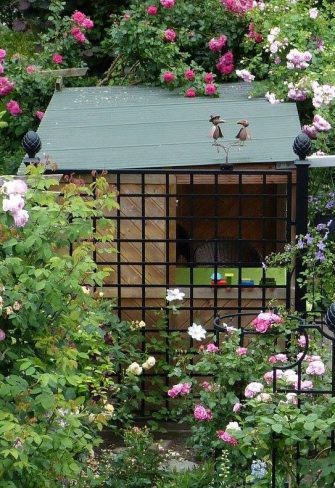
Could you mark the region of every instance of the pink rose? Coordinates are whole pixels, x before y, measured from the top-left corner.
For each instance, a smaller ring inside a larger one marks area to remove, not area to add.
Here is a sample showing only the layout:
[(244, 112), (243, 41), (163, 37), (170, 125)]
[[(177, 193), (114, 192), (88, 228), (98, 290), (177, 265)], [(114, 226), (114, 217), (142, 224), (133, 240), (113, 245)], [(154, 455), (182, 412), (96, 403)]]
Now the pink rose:
[(185, 79), (190, 80), (188, 81), (193, 81), (195, 78), (195, 72), (191, 69), (187, 69), (186, 71), (185, 69), (184, 75)]
[(165, 8), (168, 9), (169, 9), (173, 8), (175, 4), (175, 0), (160, 0), (161, 5)]
[(177, 36), (176, 32), (172, 29), (168, 29), (164, 31), (164, 39), (168, 42), (173, 42), (175, 41)]
[(2, 49), (0, 49), (0, 61), (3, 61), (7, 54), (6, 50)]
[(153, 16), (157, 15), (158, 9), (156, 6), (152, 5), (151, 5), (147, 7), (147, 13), (148, 15)]
[(231, 74), (234, 69), (234, 57), (233, 52), (229, 51), (220, 57), (216, 65), (216, 67), (220, 73), (225, 74)]
[(303, 335), (301, 335), (298, 340), (298, 345), (301, 347), (306, 347), (306, 337)]
[(90, 30), (94, 28), (94, 23), (90, 18), (86, 18), (82, 23), (81, 26), (85, 29)]
[(167, 71), (163, 73), (163, 81), (167, 83), (173, 82), (176, 78), (175, 74), (169, 71)]
[(252, 382), (247, 385), (247, 386), (244, 393), (247, 399), (248, 398), (252, 398), (256, 396), (257, 394), (262, 392), (264, 388), (264, 387), (261, 383), (257, 382)]
[(325, 372), (325, 366), (323, 362), (319, 360), (315, 360), (310, 362), (306, 370), (307, 375), (308, 374), (317, 375), (319, 376), (324, 374)]
[[(303, 390), (309, 390), (313, 389), (314, 386), (312, 381), (308, 380), (304, 380), (306, 381), (301, 381), (300, 389)], [(298, 382), (297, 380), (294, 384), (294, 388), (297, 389), (298, 389)]]
[(5, 340), (6, 336), (5, 332), (1, 329), (0, 330), (0, 341), (1, 341)]
[(28, 189), (27, 185), (26, 184), (23, 180), (18, 179), (14, 179), (10, 181), (8, 181), (3, 185), (3, 189), (7, 195), (13, 195), (17, 194), (22, 195), (26, 193)]
[(28, 221), (29, 219), (29, 215), (27, 211), (25, 210), (19, 210), (18, 212), (13, 214), (14, 222), (17, 228), (18, 227), (24, 227)]
[(208, 344), (206, 348), (206, 352), (215, 353), (217, 353), (219, 351), (219, 347), (218, 347), (213, 343), (209, 343), (211, 344)]
[(236, 446), (238, 443), (237, 439), (229, 434), (230, 433), (220, 430), (222, 431), (217, 431), (217, 437), (221, 440), (229, 444), (230, 445)]
[[(268, 385), (273, 383), (274, 376), (274, 372), (272, 371), (268, 371), (270, 372), (265, 373), (263, 377), (265, 381)], [(279, 369), (276, 369), (276, 380), (281, 379), (283, 376), (283, 371)]]
[(227, 42), (227, 38), (225, 35), (221, 35), (221, 36), (217, 38), (213, 38), (209, 41), (208, 46), (211, 51), (215, 52), (219, 51), (225, 46)]
[(57, 53), (55, 53), (54, 55), (53, 53), (52, 59), (55, 64), (61, 64), (63, 61), (63, 56), (61, 54)]
[(212, 391), (213, 385), (210, 383), (206, 381), (203, 381), (201, 385), (204, 390), (208, 391)]
[(36, 117), (41, 121), (43, 118), (45, 114), (45, 112), (41, 111), (36, 111), (35, 114)]
[(74, 27), (71, 29), (71, 33), (73, 37), (77, 40), (77, 42), (81, 43), (85, 43), (87, 40), (86, 36), (84, 35), (78, 27)]
[(15, 117), (19, 116), (22, 112), (19, 103), (13, 100), (10, 100), (6, 105), (6, 107), (8, 111), (11, 115)]
[(205, 88), (204, 89), (205, 95), (207, 95), (211, 96), (216, 94), (217, 90), (217, 89), (215, 85), (211, 83), (207, 83), (209, 84), (205, 84)]
[(243, 15), (254, 7), (254, 1), (252, 0), (221, 0), (221, 2), (226, 9), (227, 10), (231, 12), (239, 15)]
[(3, 201), (3, 211), (6, 212), (17, 213), (24, 208), (24, 200), (21, 195), (17, 194), (9, 194), (9, 198), (4, 198)]
[(242, 407), (242, 404), (238, 402), (234, 404), (233, 408), (233, 412), (235, 413), (239, 412)]
[(12, 82), (6, 77), (0, 77), (0, 97), (4, 97), (11, 93), (14, 90), (15, 84)]
[(247, 355), (248, 349), (244, 347), (238, 347), (236, 350), (236, 354), (240, 356), (243, 356)]
[(191, 389), (191, 384), (187, 383), (181, 383), (173, 386), (167, 393), (169, 397), (174, 398), (178, 396), (184, 396), (190, 393)]
[(28, 74), (32, 74), (36, 72), (37, 71), (37, 67), (34, 65), (30, 65), (26, 67), (26, 71)]
[(200, 405), (196, 405), (194, 409), (194, 418), (199, 421), (205, 421), (212, 420), (213, 416), (213, 415), (210, 409), (206, 409), (204, 406)]
[(5, 71), (5, 69), (2, 63), (1, 62), (0, 60), (0, 75), (2, 75)]
[(187, 89), (185, 93), (185, 97), (191, 97), (189, 98), (196, 97), (196, 90), (194, 88), (191, 88)]
[(83, 13), (79, 11), (75, 11), (72, 15), (71, 17), (72, 21), (73, 21), (79, 25), (82, 25), (82, 22), (86, 19), (86, 15)]
[(131, 18), (130, 14), (127, 14), (127, 13), (123, 15), (123, 19), (125, 20), (129, 20)]
[(214, 81), (215, 76), (214, 74), (210, 72), (211, 73), (205, 73), (204, 76), (204, 81), (206, 84), (211, 83)]

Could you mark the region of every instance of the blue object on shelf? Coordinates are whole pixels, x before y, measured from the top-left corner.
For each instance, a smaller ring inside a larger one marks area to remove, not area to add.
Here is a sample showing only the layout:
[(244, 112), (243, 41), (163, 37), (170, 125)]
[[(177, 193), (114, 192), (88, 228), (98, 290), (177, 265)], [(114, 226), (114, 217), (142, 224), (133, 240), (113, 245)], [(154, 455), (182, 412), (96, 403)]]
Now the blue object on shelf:
[(250, 286), (248, 287), (253, 287), (254, 285), (254, 281), (252, 280), (244, 280), (242, 279), (240, 283), (240, 285), (247, 287)]
[(217, 272), (218, 273), (212, 273), (211, 278), (212, 281), (219, 280), (223, 279), (222, 278), (222, 277), (221, 273)]

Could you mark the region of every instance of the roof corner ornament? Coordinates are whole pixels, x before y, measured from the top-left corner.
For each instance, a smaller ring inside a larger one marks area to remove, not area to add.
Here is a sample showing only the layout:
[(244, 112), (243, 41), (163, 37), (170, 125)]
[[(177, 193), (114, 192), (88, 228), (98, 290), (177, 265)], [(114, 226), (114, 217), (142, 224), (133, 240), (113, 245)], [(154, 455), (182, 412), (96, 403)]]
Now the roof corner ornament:
[(40, 151), (42, 146), (40, 138), (38, 134), (34, 130), (29, 130), (24, 136), (21, 143), (23, 148), (27, 153), (28, 156), (25, 157), (23, 161), (26, 165), (33, 164), (37, 164), (40, 162), (40, 158), (36, 157), (36, 154)]
[(311, 148), (311, 141), (309, 137), (306, 133), (302, 132), (298, 134), (294, 140), (293, 145), (293, 149), (294, 153), (298, 156), (300, 161), (302, 161), (306, 160), (306, 157), (310, 154)]
[(219, 154), (221, 147), (226, 154), (225, 163), (222, 169), (232, 169), (232, 165), (229, 165), (229, 153), (232, 147), (239, 147), (243, 146), (246, 140), (250, 140), (251, 136), (249, 128), (249, 121), (245, 119), (242, 119), (237, 122), (237, 124), (242, 126), (236, 136), (237, 141), (232, 142), (225, 145), (218, 142), (218, 139), (223, 138), (223, 133), (220, 124), (225, 123), (225, 120), (221, 119), (221, 116), (215, 114), (210, 116), (209, 121), (213, 124), (209, 132), (209, 137), (211, 137), (214, 141), (212, 145), (216, 147)]

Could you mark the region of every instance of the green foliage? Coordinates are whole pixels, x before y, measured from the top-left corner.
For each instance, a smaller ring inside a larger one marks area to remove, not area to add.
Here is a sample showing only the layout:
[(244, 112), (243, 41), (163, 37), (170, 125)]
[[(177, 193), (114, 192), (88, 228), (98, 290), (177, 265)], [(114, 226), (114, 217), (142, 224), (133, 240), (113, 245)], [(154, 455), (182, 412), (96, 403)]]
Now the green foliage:
[[(96, 251), (106, 253), (114, 252), (110, 222), (103, 215), (117, 206), (115, 198), (104, 178), (99, 178), (89, 186), (72, 182), (65, 185), (61, 197), (55, 186), (57, 181), (42, 177), (42, 168), (30, 167), (27, 179), (29, 189), (25, 196), (26, 208), (29, 213), (29, 221), (23, 228), (15, 228), (12, 215), (3, 211), (0, 216), (1, 236), (0, 278), (2, 315), (0, 319), (0, 433), (0, 486), (26, 487), (58, 487), (85, 472), (87, 477), (91, 476), (86, 464), (90, 452), (99, 442), (98, 432), (112, 420), (111, 426), (132, 423), (132, 410), (138, 408), (139, 377), (126, 371), (131, 362), (137, 360), (141, 364), (146, 357), (138, 348), (141, 332), (129, 324), (119, 322), (113, 312), (113, 304), (105, 300), (102, 293), (93, 289), (100, 287), (111, 270), (99, 268), (92, 257)], [(98, 232), (92, 223), (98, 218)], [(74, 251), (69, 254), (70, 245)]]

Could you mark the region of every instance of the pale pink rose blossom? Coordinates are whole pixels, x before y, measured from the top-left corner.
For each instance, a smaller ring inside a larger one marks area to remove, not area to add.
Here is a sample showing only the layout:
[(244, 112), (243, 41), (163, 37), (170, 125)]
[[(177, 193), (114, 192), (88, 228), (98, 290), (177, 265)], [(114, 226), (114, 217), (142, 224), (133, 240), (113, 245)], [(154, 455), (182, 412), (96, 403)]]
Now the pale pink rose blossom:
[(196, 405), (194, 409), (194, 418), (199, 421), (207, 421), (212, 420), (213, 416), (213, 415), (210, 409), (206, 409), (204, 406), (200, 405)]
[(321, 132), (325, 132), (330, 130), (332, 126), (331, 125), (328, 121), (321, 116), (316, 114), (313, 119), (313, 125), (317, 131)]
[(301, 335), (298, 340), (298, 345), (301, 347), (306, 347), (306, 337), (303, 335)]
[(167, 392), (167, 393), (169, 397), (174, 398), (178, 396), (185, 396), (189, 394), (191, 390), (191, 384), (189, 383), (180, 383), (175, 385)]
[(0, 49), (0, 61), (3, 61), (7, 54), (6, 50), (2, 49)]
[(255, 79), (255, 76), (251, 74), (248, 70), (244, 69), (240, 70), (236, 70), (236, 75), (244, 80), (245, 82), (250, 83)]
[[(272, 371), (268, 371), (270, 372), (265, 373), (263, 377), (265, 381), (268, 385), (272, 384), (274, 379), (274, 372)], [(276, 380), (281, 379), (283, 376), (283, 371), (279, 369), (276, 369)]]
[(13, 214), (14, 222), (16, 227), (24, 227), (28, 221), (29, 219), (29, 215), (27, 211), (23, 209), (24, 210), (19, 210), (18, 212)]
[(234, 404), (233, 408), (233, 412), (235, 413), (239, 412), (242, 407), (242, 404), (238, 402)]
[(222, 35), (217, 38), (213, 38), (209, 41), (208, 46), (210, 50), (214, 52), (221, 51), (221, 49), (225, 46), (227, 42), (227, 37), (224, 35)]
[(3, 189), (7, 195), (19, 194), (22, 195), (26, 193), (28, 189), (27, 185), (26, 184), (23, 180), (17, 179), (13, 179), (15, 180), (8, 181), (3, 185)]
[[(303, 390), (309, 390), (313, 389), (314, 386), (312, 381), (308, 380), (303, 380), (305, 381), (301, 381), (300, 389)], [(294, 384), (294, 388), (297, 389), (298, 389), (298, 382), (297, 380)]]
[(244, 356), (247, 355), (248, 351), (248, 349), (244, 347), (238, 347), (236, 350), (236, 354), (240, 356)]
[(270, 328), (271, 330), (272, 325), (275, 324), (281, 323), (283, 319), (278, 315), (271, 312), (261, 312), (251, 323), (255, 328), (257, 332), (264, 333), (266, 333)]
[(5, 340), (6, 336), (5, 332), (1, 329), (0, 330), (0, 341), (1, 341)]
[(312, 8), (309, 10), (309, 14), (310, 18), (314, 20), (315, 19), (318, 17), (318, 9), (316, 8)]
[(0, 97), (4, 97), (8, 95), (14, 90), (15, 84), (12, 82), (6, 77), (0, 77)]
[(41, 121), (43, 118), (45, 114), (45, 112), (43, 111), (36, 111), (35, 114), (36, 117)]
[(221, 2), (226, 9), (231, 12), (239, 15), (243, 15), (253, 8), (254, 8), (254, 1), (252, 0), (221, 0)]
[(8, 198), (3, 199), (3, 211), (6, 212), (17, 213), (23, 209), (25, 203), (21, 195), (17, 194), (10, 194)]
[(217, 353), (219, 351), (219, 347), (218, 347), (213, 343), (209, 343), (211, 344), (208, 344), (206, 348), (206, 352), (215, 353)]
[(287, 393), (286, 395), (287, 403), (290, 403), (294, 405), (297, 405), (298, 401), (297, 394), (295, 393)]
[(325, 372), (325, 366), (323, 362), (319, 360), (315, 360), (310, 362), (306, 370), (307, 375), (308, 374), (317, 375), (319, 376), (324, 374)]
[(204, 390), (208, 391), (212, 391), (213, 387), (214, 386), (210, 383), (206, 381), (203, 381), (201, 385)]
[(32, 74), (36, 72), (37, 70), (37, 66), (33, 65), (30, 65), (26, 67), (26, 70), (27, 74)]
[(238, 443), (237, 439), (233, 436), (228, 433), (228, 432), (221, 430), (219, 431), (217, 431), (217, 437), (221, 440), (229, 444), (229, 445), (236, 446)]
[(252, 382), (247, 385), (247, 386), (244, 393), (247, 399), (248, 398), (254, 398), (257, 394), (262, 392), (264, 388), (264, 387), (261, 383), (257, 382)]

